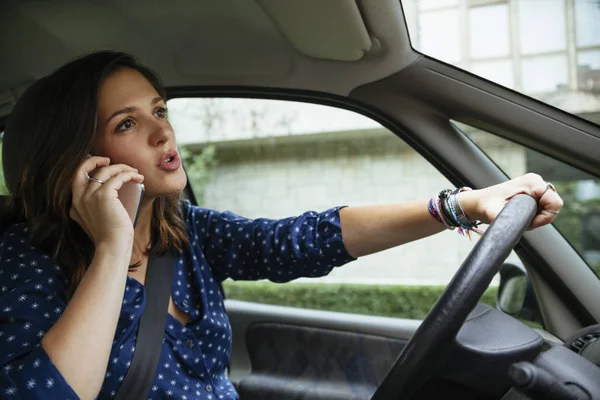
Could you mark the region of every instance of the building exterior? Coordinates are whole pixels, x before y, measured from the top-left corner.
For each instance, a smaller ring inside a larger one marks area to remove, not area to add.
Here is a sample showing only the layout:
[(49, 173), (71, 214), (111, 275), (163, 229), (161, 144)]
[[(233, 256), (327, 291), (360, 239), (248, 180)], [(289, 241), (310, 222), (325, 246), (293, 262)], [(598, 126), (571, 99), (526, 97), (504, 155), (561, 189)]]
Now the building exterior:
[(573, 113), (597, 113), (600, 109), (600, 1), (594, 0), (402, 0), (413, 47), (428, 55), (476, 74), (504, 86), (529, 95)]

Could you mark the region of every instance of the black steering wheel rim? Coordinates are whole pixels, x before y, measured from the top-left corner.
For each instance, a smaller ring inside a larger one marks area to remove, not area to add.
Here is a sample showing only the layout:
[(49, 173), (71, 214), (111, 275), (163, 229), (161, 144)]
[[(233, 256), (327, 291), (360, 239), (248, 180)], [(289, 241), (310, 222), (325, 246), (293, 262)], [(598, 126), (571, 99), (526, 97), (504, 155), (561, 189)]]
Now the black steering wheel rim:
[(529, 195), (520, 194), (510, 200), (488, 228), (482, 237), (474, 247), (423, 322), (406, 345), (383, 382), (377, 389), (371, 400), (398, 399), (410, 399), (426, 382), (441, 364), (446, 350), (451, 346), (464, 322), (477, 303), (499, 269), (530, 224), (537, 211), (537, 201)]

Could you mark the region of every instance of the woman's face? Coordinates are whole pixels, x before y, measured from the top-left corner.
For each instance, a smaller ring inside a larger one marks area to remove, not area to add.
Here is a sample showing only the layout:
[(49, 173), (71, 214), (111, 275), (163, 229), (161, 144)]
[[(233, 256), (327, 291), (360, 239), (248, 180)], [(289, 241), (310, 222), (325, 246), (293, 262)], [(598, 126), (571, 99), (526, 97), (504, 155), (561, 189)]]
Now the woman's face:
[(166, 105), (149, 81), (134, 68), (122, 68), (109, 75), (104, 81), (99, 90), (97, 131), (92, 150), (93, 155), (109, 157), (112, 164), (122, 163), (137, 168), (139, 173), (144, 176), (145, 196), (151, 198), (173, 194), (182, 190), (186, 184), (186, 177), (178, 154), (173, 130), (167, 118)]

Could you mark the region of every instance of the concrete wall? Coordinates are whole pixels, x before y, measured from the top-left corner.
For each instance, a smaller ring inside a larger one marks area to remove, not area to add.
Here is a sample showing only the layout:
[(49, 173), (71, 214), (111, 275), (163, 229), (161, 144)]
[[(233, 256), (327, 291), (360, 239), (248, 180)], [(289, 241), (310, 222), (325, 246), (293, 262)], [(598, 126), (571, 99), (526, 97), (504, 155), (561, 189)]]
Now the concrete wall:
[[(272, 138), (217, 144), (218, 166), (213, 180), (206, 189), (205, 206), (220, 210), (230, 210), (240, 215), (253, 218), (260, 217), (279, 218), (295, 215), (308, 210), (324, 210), (335, 205), (357, 206), (427, 199), (435, 195), (443, 188), (452, 187), (443, 176), (419, 155), (391, 133), (382, 128), (362, 131), (308, 135), (297, 137)], [(444, 284), (448, 282), (475, 242), (454, 232), (444, 232), (433, 237), (363, 258), (333, 271), (330, 275), (318, 280), (327, 282), (410, 284)], [(514, 176), (525, 172), (525, 153), (514, 145), (498, 142), (489, 153)], [(477, 136), (477, 140), (489, 140), (490, 136)]]

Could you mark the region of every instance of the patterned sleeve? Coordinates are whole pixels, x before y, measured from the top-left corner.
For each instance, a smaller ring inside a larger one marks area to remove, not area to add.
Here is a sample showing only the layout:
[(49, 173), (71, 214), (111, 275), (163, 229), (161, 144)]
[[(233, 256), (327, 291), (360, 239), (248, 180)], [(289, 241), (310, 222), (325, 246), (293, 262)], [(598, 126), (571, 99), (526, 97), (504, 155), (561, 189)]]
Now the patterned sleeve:
[(48, 256), (29, 246), (25, 226), (17, 225), (8, 229), (0, 243), (0, 398), (13, 399), (77, 399), (78, 397), (52, 362), (41, 344), (41, 339), (57, 320), (65, 307), (66, 280), (59, 267), (54, 265)]
[(237, 280), (251, 280), (268, 279), (274, 282), (285, 282), (301, 277), (317, 277), (327, 275), (333, 268), (355, 260), (345, 249), (342, 238), (339, 211), (343, 207), (336, 207), (323, 212), (308, 211), (299, 216), (276, 220), (270, 219), (247, 219), (229, 212), (219, 212), (189, 205), (187, 216), (187, 220), (194, 235), (194, 244), (199, 245), (216, 278), (220, 281), (230, 278)]

